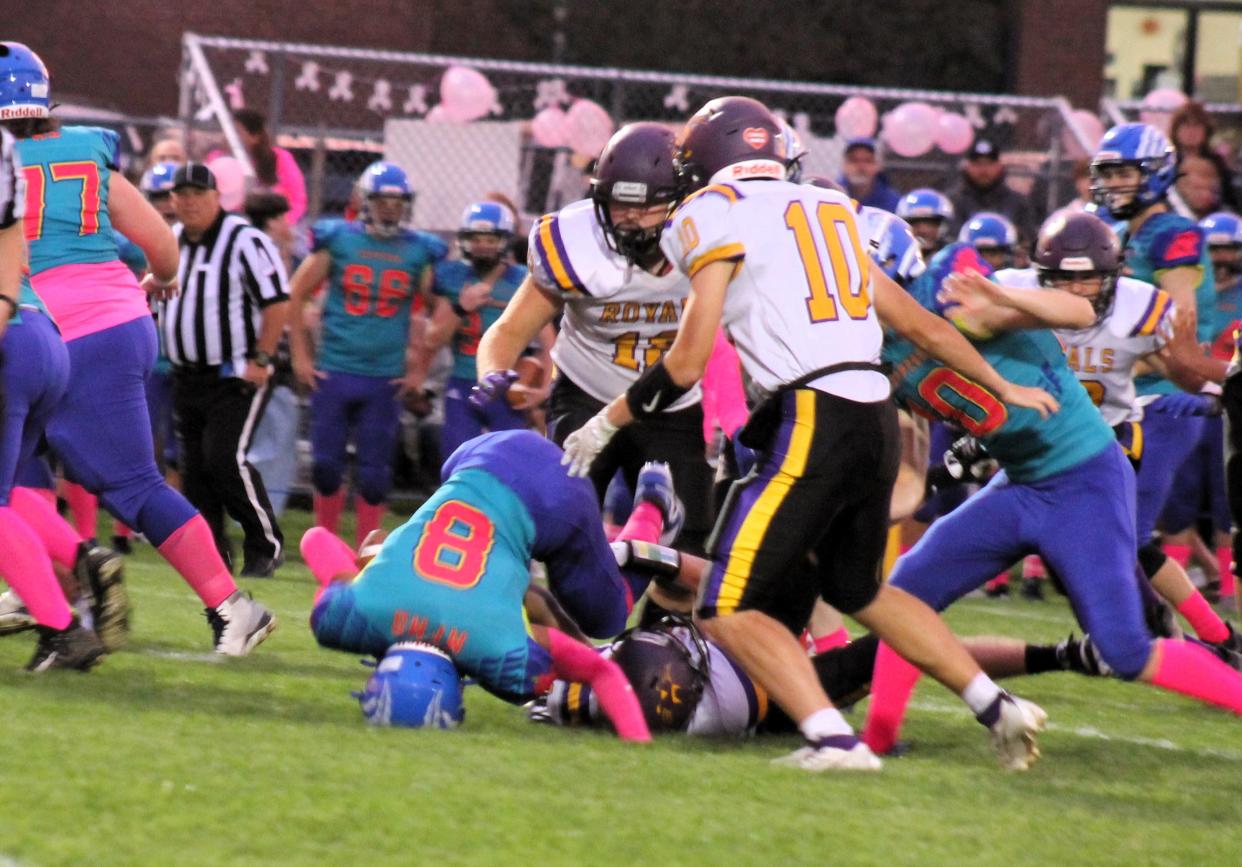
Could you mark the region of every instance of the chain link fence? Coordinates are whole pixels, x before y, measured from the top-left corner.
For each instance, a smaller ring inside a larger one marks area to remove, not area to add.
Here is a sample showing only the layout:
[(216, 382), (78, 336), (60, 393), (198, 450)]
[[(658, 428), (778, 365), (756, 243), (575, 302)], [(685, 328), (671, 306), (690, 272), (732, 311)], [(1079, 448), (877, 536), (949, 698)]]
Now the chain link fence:
[[(834, 118), (843, 101), (854, 95), (869, 99), (882, 118), (899, 104), (916, 101), (965, 117), (974, 135), (985, 135), (1003, 147), (1011, 185), (1032, 196), (1041, 214), (1072, 198), (1071, 165), (1085, 146), (1065, 100), (892, 89), (524, 63), (311, 45), (185, 35), (181, 108), (192, 155), (229, 152), (254, 174), (232, 124), (231, 112), (244, 106), (265, 113), (276, 144), (293, 152), (306, 177), (310, 216), (341, 213), (347, 206), (354, 180), (371, 161), (384, 157), (404, 166), (418, 191), (414, 221), (419, 228), (451, 233), (465, 204), (494, 192), (510, 198), (526, 220), (583, 196), (592, 162), (610, 131), (627, 122), (652, 119), (678, 127), (708, 99), (732, 93), (762, 100), (795, 127), (807, 148), (806, 172), (837, 176), (845, 143)], [(887, 176), (898, 190), (943, 183), (955, 173), (959, 157), (934, 148), (916, 158), (885, 154)]]

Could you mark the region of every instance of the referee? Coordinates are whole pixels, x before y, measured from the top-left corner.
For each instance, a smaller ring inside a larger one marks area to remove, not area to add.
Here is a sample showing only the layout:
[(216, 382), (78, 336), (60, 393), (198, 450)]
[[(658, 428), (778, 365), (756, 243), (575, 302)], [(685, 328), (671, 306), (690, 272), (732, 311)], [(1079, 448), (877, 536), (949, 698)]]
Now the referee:
[(272, 359), (285, 325), (287, 309), (287, 274), (278, 252), (267, 236), (239, 216), (223, 211), (214, 176), (205, 165), (191, 162), (176, 169), (171, 197), (180, 225), (174, 228), (180, 248), (179, 295), (161, 304), (160, 320), (165, 350), (173, 366), (175, 427), (181, 449), (183, 492), (209, 523), (225, 562), (233, 563), (225, 525), (225, 511), (245, 530), (243, 577), (270, 577), (283, 560), (283, 538), (261, 477), (246, 456), (270, 396)]

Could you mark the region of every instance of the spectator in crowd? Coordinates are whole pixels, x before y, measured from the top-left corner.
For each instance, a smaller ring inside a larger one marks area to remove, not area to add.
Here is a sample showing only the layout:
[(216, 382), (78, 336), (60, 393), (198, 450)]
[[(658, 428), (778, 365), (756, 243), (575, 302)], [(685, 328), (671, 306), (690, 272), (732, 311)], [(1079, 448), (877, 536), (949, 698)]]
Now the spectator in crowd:
[(1072, 181), (1076, 196), (1056, 212), (1065, 215), (1082, 212), (1093, 200), (1091, 190), (1090, 165), (1090, 158), (1085, 157), (1075, 160), (1072, 170)]
[(1186, 216), (1198, 221), (1217, 210), (1221, 200), (1222, 184), (1218, 169), (1211, 161), (1202, 156), (1187, 154), (1180, 159), (1178, 179), (1176, 183), (1176, 193), (1186, 212)]
[(297, 225), (306, 212), (307, 196), (304, 176), (291, 153), (286, 149), (274, 146), (266, 126), (266, 118), (262, 113), (249, 109), (239, 109), (233, 113), (237, 131), (253, 165), (259, 189), (279, 193), (285, 197), (289, 205), (287, 218), (290, 224)]
[(1017, 228), (1021, 243), (1028, 243), (1035, 237), (1038, 228), (1035, 210), (1028, 198), (1012, 189), (1006, 182), (1006, 171), (1001, 159), (1001, 150), (995, 142), (985, 137), (978, 137), (968, 150), (959, 175), (945, 191), (953, 204), (957, 222), (953, 229), (954, 233), (975, 214), (984, 211), (999, 213), (1008, 218)]
[[(267, 408), (257, 426), (248, 454), (249, 461), (262, 477), (275, 515), (282, 516), (297, 470), (297, 441), (299, 410), (287, 338), (281, 339), (273, 359), (274, 365), (271, 394)], [(283, 195), (269, 192), (258, 192), (247, 195), (243, 210), (251, 224), (268, 236), (278, 251), (287, 271), (292, 271), (292, 251), (295, 240), (293, 229), (287, 218), (289, 206)]]
[(158, 132), (147, 155), (146, 168), (149, 169), (162, 163), (170, 163), (176, 165), (184, 164), (188, 158), (180, 130), (170, 128)]
[[(1234, 186), (1232, 172), (1222, 157), (1211, 148), (1211, 140), (1215, 133), (1215, 124), (1201, 103), (1194, 101), (1189, 101), (1174, 113), (1170, 122), (1170, 137), (1177, 152), (1180, 172), (1185, 172), (1185, 161), (1191, 157), (1197, 157), (1207, 161), (1215, 172), (1221, 206), (1231, 211), (1238, 212), (1239, 202)], [(1196, 170), (1203, 170), (1200, 165)]]
[(848, 140), (844, 151), (841, 181), (849, 196), (861, 205), (873, 207), (895, 213), (900, 195), (889, 183), (882, 170), (882, 164), (876, 139), (867, 137), (859, 137)]

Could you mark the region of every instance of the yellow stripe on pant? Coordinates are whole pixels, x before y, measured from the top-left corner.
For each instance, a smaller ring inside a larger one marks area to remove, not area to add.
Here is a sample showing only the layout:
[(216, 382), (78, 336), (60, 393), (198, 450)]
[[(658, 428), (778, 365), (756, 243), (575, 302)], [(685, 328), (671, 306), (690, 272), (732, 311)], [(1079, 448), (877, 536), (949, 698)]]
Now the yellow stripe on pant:
[(815, 430), (816, 393), (809, 389), (798, 389), (796, 393), (796, 416), (788, 448), (779, 470), (767, 483), (744, 520), (730, 547), (729, 557), (716, 603), (717, 614), (729, 614), (734, 612), (740, 603), (751, 573), (755, 557), (775, 513), (780, 507), (795, 481), (804, 474)]

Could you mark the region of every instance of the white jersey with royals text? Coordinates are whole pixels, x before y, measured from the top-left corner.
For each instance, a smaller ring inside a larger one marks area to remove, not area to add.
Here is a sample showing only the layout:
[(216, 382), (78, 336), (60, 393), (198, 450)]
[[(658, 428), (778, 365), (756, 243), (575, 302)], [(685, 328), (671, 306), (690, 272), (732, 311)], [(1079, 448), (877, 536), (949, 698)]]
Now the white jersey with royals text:
[[(1099, 408), (1107, 423), (1112, 426), (1142, 419), (1142, 409), (1136, 402), (1133, 367), (1138, 360), (1162, 348), (1168, 341), (1172, 326), (1174, 304), (1167, 293), (1150, 284), (1127, 277), (1120, 277), (1112, 306), (1100, 322), (1088, 328), (1078, 330), (1058, 329), (1054, 332), (1065, 346), (1068, 364)], [(1002, 285), (1016, 288), (1033, 289), (1039, 286), (1037, 272), (1033, 269), (1008, 269), (997, 272), (994, 279)]]
[[(883, 333), (871, 300), (868, 258), (850, 199), (834, 191), (776, 180), (754, 180), (728, 184), (712, 184), (689, 197), (674, 214), (661, 242), (670, 261), (691, 278), (706, 266), (723, 260), (736, 263), (725, 301), (722, 322), (737, 349), (747, 375), (768, 393), (821, 369), (849, 362), (879, 364)], [(809, 384), (816, 389), (858, 402), (875, 402), (889, 397), (889, 379), (877, 371), (851, 370), (826, 375)]]
[[(767, 700), (751, 679), (714, 643), (705, 641), (708, 654), (707, 678), (701, 698), (691, 715), (685, 733), (696, 736), (739, 737), (751, 735), (767, 714)], [(563, 725), (592, 725), (607, 724), (607, 720), (593, 691), (587, 686), (555, 680), (547, 698), (548, 717), (554, 722)], [(686, 627), (674, 627), (669, 631), (683, 645), (694, 660), (699, 661), (701, 652)], [(612, 647), (605, 647), (600, 652), (606, 657), (611, 657)]]
[[(660, 277), (632, 264), (608, 247), (591, 200), (582, 200), (538, 220), (530, 234), (528, 262), (531, 276), (541, 289), (565, 302), (560, 332), (551, 352), (558, 369), (587, 394), (607, 403), (626, 391), (645, 369), (657, 363), (675, 339), (689, 290), (689, 281), (674, 268)], [(701, 393), (697, 386), (668, 409), (672, 412), (699, 402)]]

